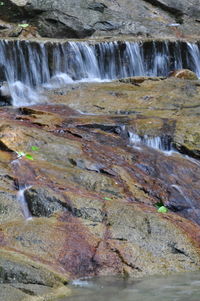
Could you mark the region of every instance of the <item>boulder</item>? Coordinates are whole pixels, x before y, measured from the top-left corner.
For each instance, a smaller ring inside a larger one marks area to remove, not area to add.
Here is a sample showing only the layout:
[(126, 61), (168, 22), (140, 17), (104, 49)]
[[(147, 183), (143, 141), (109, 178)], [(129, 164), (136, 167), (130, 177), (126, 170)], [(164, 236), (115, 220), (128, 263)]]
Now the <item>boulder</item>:
[(196, 74), (192, 71), (187, 69), (181, 69), (183, 70), (178, 70), (174, 71), (169, 74), (170, 77), (174, 77), (182, 79), (193, 80), (198, 80), (198, 78)]
[(83, 22), (78, 18), (58, 10), (53, 10), (55, 11), (49, 11), (44, 13), (40, 16), (36, 18), (35, 17), (34, 23), (37, 27), (40, 35), (45, 37), (56, 38), (84, 38), (93, 34), (95, 30), (93, 27)]
[(0, 84), (0, 106), (9, 105), (13, 104), (12, 103), (12, 101), (9, 89), (7, 82), (2, 82), (2, 84)]

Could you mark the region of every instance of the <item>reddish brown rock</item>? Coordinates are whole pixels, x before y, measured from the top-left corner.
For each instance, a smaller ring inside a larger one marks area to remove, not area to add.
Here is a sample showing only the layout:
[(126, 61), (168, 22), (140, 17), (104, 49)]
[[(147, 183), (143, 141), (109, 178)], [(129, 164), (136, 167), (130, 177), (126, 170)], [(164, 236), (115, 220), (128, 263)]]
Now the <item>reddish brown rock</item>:
[[(163, 96), (159, 109), (161, 114), (155, 117), (149, 106), (149, 101), (158, 113), (158, 91), (174, 84), (172, 79), (154, 82), (148, 79), (140, 87), (130, 84), (119, 83), (105, 84), (104, 89), (97, 85), (85, 85), (79, 100), (80, 107), (85, 105), (86, 111), (91, 108), (94, 113), (105, 112), (98, 115), (81, 114), (65, 105), (48, 105), (17, 109), (2, 108), (0, 112), (0, 139), (1, 143), (0, 160), (1, 177), (0, 182), (1, 191), (0, 202), (0, 266), (12, 283), (14, 276), (17, 282), (26, 284), (28, 282), (52, 286), (56, 283), (65, 283), (70, 279), (87, 276), (118, 274), (140, 277), (144, 275), (163, 274), (174, 272), (199, 270), (200, 256), (199, 216), (200, 206), (200, 166), (198, 161), (177, 153), (167, 154), (141, 143), (137, 144), (130, 140), (130, 132), (137, 133), (138, 137), (144, 137), (145, 133), (151, 137), (166, 135), (175, 145), (174, 137), (187, 137), (181, 126), (181, 113), (185, 116), (184, 110), (188, 110), (187, 124), (191, 123), (194, 112), (192, 108), (177, 110), (177, 119), (169, 115), (175, 104), (170, 103), (167, 97)], [(33, 219), (28, 221), (24, 220), (20, 205), (17, 201), (17, 190), (26, 187), (24, 195)], [(65, 101), (71, 106), (77, 107), (76, 98), (79, 90), (65, 94)], [(135, 108), (136, 113), (112, 115), (118, 105), (129, 112)], [(162, 203), (169, 208), (168, 214), (157, 213), (156, 203)], [(90, 98), (85, 101), (92, 90), (97, 92), (95, 99), (90, 104)], [(151, 85), (151, 98), (141, 100)], [(101, 97), (106, 95), (104, 109), (99, 108)], [(179, 80), (178, 89), (182, 89), (185, 83)], [(33, 160), (27, 159), (26, 154), (30, 154)], [(58, 103), (64, 101), (62, 97), (57, 99)], [(19, 159), (19, 151), (24, 153)], [(139, 101), (144, 104), (142, 110)], [(20, 276), (25, 270), (25, 277)], [(13, 266), (17, 267), (12, 274)], [(35, 270), (39, 270), (36, 278)]]

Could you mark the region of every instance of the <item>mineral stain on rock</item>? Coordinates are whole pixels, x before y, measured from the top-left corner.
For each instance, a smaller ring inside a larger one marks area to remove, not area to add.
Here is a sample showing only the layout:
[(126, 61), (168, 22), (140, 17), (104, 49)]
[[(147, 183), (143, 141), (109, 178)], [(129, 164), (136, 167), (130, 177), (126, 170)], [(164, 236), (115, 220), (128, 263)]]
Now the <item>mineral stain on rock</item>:
[[(54, 104), (35, 106), (22, 109), (2, 108), (0, 112), (2, 116), (1, 141), (8, 149), (13, 151), (8, 158), (8, 165), (1, 167), (9, 177), (4, 195), (8, 202), (15, 204), (9, 211), (1, 210), (1, 251), (9, 253), (16, 265), (16, 276), (18, 272), (17, 262), (22, 260), (34, 262), (33, 266), (39, 266), (41, 271), (50, 270), (66, 280), (86, 276), (117, 274), (127, 274), (135, 277), (139, 276), (199, 269), (199, 195), (199, 164), (197, 159), (189, 158), (176, 152), (168, 154), (145, 143), (130, 143), (128, 132), (133, 131), (141, 136), (148, 133), (149, 137), (166, 134), (171, 137), (174, 145), (183, 143), (175, 138), (186, 135), (183, 129), (178, 125), (186, 113), (188, 123), (193, 124), (196, 112), (190, 106), (183, 110), (182, 103), (187, 107), (187, 95), (183, 93), (181, 99), (177, 99), (176, 91), (184, 91), (183, 87), (188, 84), (188, 80), (170, 79), (154, 81), (147, 79), (141, 84), (142, 88), (132, 89), (132, 84), (116, 82), (101, 84), (85, 84), (82, 90), (73, 90), (66, 94), (54, 96), (50, 99)], [(31, 185), (25, 192), (26, 200), (33, 219), (27, 222), (22, 216), (14, 198), (16, 178), (18, 183)], [(124, 115), (102, 114), (102, 110), (97, 107), (102, 98), (106, 99), (105, 110), (114, 112), (119, 106), (128, 112), (134, 108), (137, 114)], [(11, 160), (16, 160), (15, 152), (20, 150), (31, 154), (34, 160), (29, 160), (24, 157), (18, 159), (19, 165), (13, 165)], [(68, 109), (66, 105), (76, 107), (76, 99), (77, 105), (97, 115), (87, 115), (75, 114), (73, 110)], [(158, 213), (155, 204), (161, 201), (170, 210), (166, 213)], [(148, 92), (152, 95), (151, 108), (140, 99)], [(123, 97), (115, 97), (115, 104), (109, 92), (121, 90), (125, 91)], [(171, 115), (173, 99), (177, 104), (175, 116)], [(89, 96), (92, 88), (97, 93), (95, 98)], [(159, 91), (164, 89), (166, 93), (158, 99)], [(193, 104), (197, 101), (198, 95), (193, 95)], [(37, 143), (37, 151), (30, 148)], [(16, 282), (27, 282), (16, 277)], [(190, 81), (191, 85), (196, 85), (197, 81)], [(17, 120), (12, 112), (18, 112)], [(193, 148), (198, 149), (198, 143)], [(0, 180), (5, 182), (5, 176)], [(167, 96), (171, 92), (171, 99)]]

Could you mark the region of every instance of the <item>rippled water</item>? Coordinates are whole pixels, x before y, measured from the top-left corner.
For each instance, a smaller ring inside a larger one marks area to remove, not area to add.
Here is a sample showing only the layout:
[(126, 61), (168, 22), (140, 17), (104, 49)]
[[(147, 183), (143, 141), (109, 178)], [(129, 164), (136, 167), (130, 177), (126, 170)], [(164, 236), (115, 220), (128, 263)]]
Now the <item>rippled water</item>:
[(200, 272), (196, 273), (189, 273), (173, 275), (173, 276), (152, 277), (141, 280), (136, 280), (124, 279), (117, 277), (109, 277), (80, 280), (75, 281), (71, 287), (72, 289), (72, 296), (56, 300), (59, 301), (200, 301)]

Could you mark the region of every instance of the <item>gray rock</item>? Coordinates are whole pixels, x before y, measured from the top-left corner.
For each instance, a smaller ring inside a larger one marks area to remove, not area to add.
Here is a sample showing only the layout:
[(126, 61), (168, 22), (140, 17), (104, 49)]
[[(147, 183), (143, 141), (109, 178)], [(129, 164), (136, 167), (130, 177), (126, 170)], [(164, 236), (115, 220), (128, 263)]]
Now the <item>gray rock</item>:
[(0, 284), (0, 300), (9, 301), (14, 301), (12, 300), (19, 301), (20, 301), (27, 297), (27, 294), (23, 292), (23, 291), (12, 286), (7, 284)]
[(144, 0), (163, 9), (170, 12), (175, 14), (179, 14), (183, 15), (184, 14), (188, 15), (192, 17), (200, 17), (200, 11), (199, 4), (199, 0), (184, 1), (176, 0)]
[(186, 1), (164, 0), (134, 0), (136, 1), (120, 0), (116, 1), (104, 0), (100, 2), (92, 0), (62, 0), (57, 1), (49, 0), (7, 0), (4, 6), (1, 6), (0, 17), (5, 20), (20, 22), (27, 22), (33, 24), (37, 27), (39, 34), (44, 37), (59, 38), (83, 38), (91, 36), (112, 35), (127, 35), (161, 37), (164, 35), (175, 36), (178, 34), (167, 24), (182, 24), (179, 29), (180, 33), (189, 34), (199, 34), (199, 27), (196, 21), (200, 17), (199, 0)]
[(41, 285), (52, 286), (55, 284), (55, 280), (52, 276), (50, 272), (46, 271), (39, 270), (37, 266), (33, 266), (32, 264), (28, 264), (23, 262), (18, 262), (8, 259), (0, 257), (0, 283), (16, 283), (33, 284), (37, 284)]
[(43, 189), (42, 187), (38, 188), (37, 187), (33, 187), (31, 188), (26, 190), (25, 193), (26, 200), (30, 211), (33, 216), (41, 217), (42, 216), (48, 217), (52, 215), (54, 212), (66, 210), (66, 206), (65, 201), (61, 196), (49, 189)]
[[(9, 105), (13, 104), (12, 103), (12, 101), (9, 89), (7, 82), (3, 82), (1, 83), (0, 84), (0, 106)], [(0, 77), (1, 77), (3, 81), (4, 79), (4, 72), (1, 72), (1, 68), (0, 71)]]
[(89, 36), (90, 36), (94, 33), (95, 29), (94, 29), (90, 26), (82, 22), (76, 17), (67, 14), (57, 10), (46, 12), (45, 12), (34, 21), (38, 28), (39, 34), (42, 36), (53, 38), (83, 38)]

